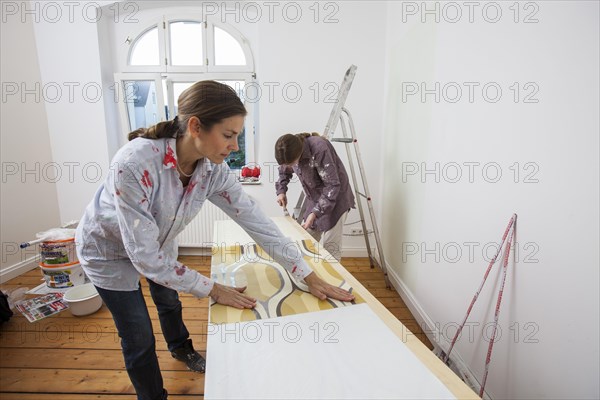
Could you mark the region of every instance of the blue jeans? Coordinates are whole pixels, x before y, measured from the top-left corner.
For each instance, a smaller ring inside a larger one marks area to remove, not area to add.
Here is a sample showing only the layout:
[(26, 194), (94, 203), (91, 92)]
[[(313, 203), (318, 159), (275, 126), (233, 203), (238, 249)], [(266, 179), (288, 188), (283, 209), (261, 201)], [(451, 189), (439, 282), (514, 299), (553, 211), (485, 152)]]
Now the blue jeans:
[[(151, 321), (140, 285), (136, 291), (114, 291), (95, 287), (112, 315), (120, 338), (126, 368), (139, 400), (156, 400), (166, 398), (166, 392), (163, 388), (163, 381), (156, 353), (154, 336)], [(147, 280), (152, 298), (157, 308), (162, 331), (170, 352), (184, 344), (189, 337), (189, 333), (183, 322), (182, 315), (182, 306), (176, 291)]]

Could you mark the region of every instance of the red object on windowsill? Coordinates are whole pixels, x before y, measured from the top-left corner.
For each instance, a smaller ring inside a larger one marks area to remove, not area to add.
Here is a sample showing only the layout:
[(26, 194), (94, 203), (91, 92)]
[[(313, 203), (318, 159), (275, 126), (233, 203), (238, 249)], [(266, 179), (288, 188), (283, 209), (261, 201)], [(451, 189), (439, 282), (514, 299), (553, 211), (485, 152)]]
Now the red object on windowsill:
[(261, 171), (259, 166), (251, 168), (249, 167), (243, 167), (241, 171), (241, 177), (243, 178), (247, 178), (252, 177), (259, 178)]

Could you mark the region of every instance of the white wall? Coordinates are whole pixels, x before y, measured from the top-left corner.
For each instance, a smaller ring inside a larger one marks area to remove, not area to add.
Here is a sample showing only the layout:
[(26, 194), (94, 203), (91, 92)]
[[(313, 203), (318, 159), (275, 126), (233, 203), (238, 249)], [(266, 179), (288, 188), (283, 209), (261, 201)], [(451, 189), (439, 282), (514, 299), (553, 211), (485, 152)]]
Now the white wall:
[[(98, 17), (95, 10), (109, 1), (85, 2), (29, 2), (2, 2), (2, 82), (16, 82), (29, 90), (21, 102), (22, 90), (2, 102), (2, 156), (3, 168), (12, 168), (10, 163), (17, 162), (20, 169), (18, 175), (10, 175), (2, 184), (2, 242), (10, 247), (3, 246), (2, 275), (4, 280), (35, 265), (36, 247), (13, 253), (13, 244), (33, 239), (36, 233), (80, 218), (84, 209), (108, 171), (108, 155), (104, 103), (113, 97), (112, 93), (96, 90), (102, 87), (98, 38), (98, 25), (111, 16)], [(38, 164), (37, 172), (23, 176), (21, 168), (35, 169)]]
[(102, 90), (98, 37), (98, 22), (107, 17), (95, 13), (97, 5), (107, 2), (78, 2), (69, 6), (61, 5), (56, 13), (43, 2), (31, 1), (30, 10), (39, 10), (40, 19), (34, 26), (41, 76), (42, 85), (60, 88), (56, 96), (50, 94), (45, 101), (47, 111), (53, 161), (60, 165), (63, 172), (62, 178), (56, 183), (61, 221), (65, 222), (79, 219), (100, 183), (108, 172), (108, 156), (106, 130), (104, 115), (104, 97), (112, 95)]
[(57, 226), (59, 222), (58, 202), (55, 182), (57, 178), (57, 170), (52, 163), (50, 138), (48, 130), (45, 104), (41, 99), (40, 72), (34, 35), (33, 22), (8, 17), (1, 25), (1, 55), (2, 107), (0, 120), (2, 169), (1, 214), (2, 260), (0, 270), (3, 281), (12, 277), (21, 265), (29, 265), (37, 255), (37, 249), (33, 247), (21, 251), (17, 245), (23, 242), (35, 239), (35, 233)]
[[(387, 40), (387, 84), (385, 130), (384, 226), (383, 233), (388, 263), (405, 296), (445, 350), (482, 278), (488, 263), (481, 253), (488, 243), (498, 243), (512, 213), (518, 213), (518, 262), (510, 264), (500, 316), (501, 337), (495, 344), (486, 390), (492, 398), (599, 398), (599, 377), (598, 172), (598, 87), (599, 11), (597, 2), (536, 2), (537, 9), (520, 7), (519, 23), (515, 23), (511, 3), (498, 3), (503, 15), (497, 23), (486, 22), (482, 14), (484, 3), (479, 3), (470, 24), (467, 6), (462, 6), (462, 19), (452, 24), (456, 9), (442, 8), (445, 3), (427, 3), (428, 8), (440, 7), (441, 16), (438, 24), (432, 15), (421, 16), (423, 3), (395, 3), (389, 4)], [(453, 352), (478, 379), (482, 379), (488, 342), (482, 336), (482, 327), (492, 320), (501, 269), (496, 264), (469, 320), (475, 327), (471, 335), (466, 329)], [(455, 103), (456, 91), (441, 92), (438, 103), (433, 96), (406, 95), (411, 83), (425, 82), (427, 90), (453, 81), (463, 88), (463, 97)], [(502, 89), (502, 97), (496, 103), (482, 96), (482, 86), (493, 81)], [(539, 87), (534, 103), (525, 103), (523, 95), (533, 91), (523, 86), (530, 81)], [(515, 103), (510, 86), (519, 81), (522, 97)], [(480, 82), (471, 103), (466, 82)], [(523, 23), (521, 18), (535, 11), (538, 23)], [(439, 183), (434, 172), (422, 176), (423, 167), (433, 170), (439, 164)], [(470, 182), (468, 162), (475, 162), (473, 178)], [(485, 15), (490, 21), (496, 17), (489, 5)], [(503, 173), (494, 184), (496, 167)], [(515, 178), (515, 162), (519, 162), (519, 175)], [(418, 174), (408, 174), (417, 166)]]

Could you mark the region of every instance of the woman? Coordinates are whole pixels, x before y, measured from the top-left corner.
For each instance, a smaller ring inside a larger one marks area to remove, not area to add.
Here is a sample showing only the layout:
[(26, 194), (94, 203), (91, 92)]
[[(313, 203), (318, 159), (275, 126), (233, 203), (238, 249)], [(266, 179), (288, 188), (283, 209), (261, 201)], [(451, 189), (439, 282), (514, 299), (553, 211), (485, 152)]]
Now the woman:
[(297, 260), (283, 255), (283, 248), (291, 242), (245, 193), (224, 161), (230, 152), (238, 150), (237, 139), (243, 127), (246, 110), (234, 90), (226, 85), (211, 81), (200, 81), (184, 91), (178, 99), (178, 115), (174, 120), (160, 123), (147, 129), (139, 129), (129, 134), (130, 142), (118, 151), (113, 160), (111, 172), (87, 208), (76, 233), (78, 255), (83, 268), (112, 314), (120, 337), (127, 370), (139, 399), (159, 399), (167, 398), (155, 350), (155, 341), (150, 319), (139, 282), (140, 274), (147, 279), (153, 301), (156, 305), (163, 334), (173, 357), (186, 363), (189, 369), (204, 373), (205, 360), (194, 348), (182, 318), (182, 310), (177, 291), (190, 293), (197, 297), (211, 297), (218, 303), (239, 308), (253, 308), (257, 301), (243, 293), (245, 289), (223, 286), (178, 262), (177, 236), (196, 215), (206, 200), (220, 207), (297, 279), (305, 281), (312, 294), (322, 299), (329, 297), (350, 302), (354, 297), (345, 290), (327, 284), (314, 273), (297, 252)]
[(351, 189), (346, 171), (341, 161), (331, 143), (316, 133), (301, 133), (296, 135), (290, 134), (285, 134), (278, 139), (275, 145), (275, 157), (279, 165), (279, 178), (276, 184), (277, 203), (285, 208), (287, 204), (286, 192), (288, 184), (295, 172), (298, 176), (306, 196), (307, 204), (302, 226), (319, 242), (323, 245), (328, 252), (339, 261), (342, 254), (342, 244), (343, 226), (350, 208), (354, 208), (354, 196)]

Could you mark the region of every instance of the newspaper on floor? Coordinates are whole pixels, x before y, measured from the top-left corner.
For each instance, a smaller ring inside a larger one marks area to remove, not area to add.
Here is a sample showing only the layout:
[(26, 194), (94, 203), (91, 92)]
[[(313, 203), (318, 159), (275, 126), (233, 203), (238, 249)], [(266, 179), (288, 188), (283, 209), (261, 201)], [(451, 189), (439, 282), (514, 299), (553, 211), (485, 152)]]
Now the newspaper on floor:
[(63, 293), (51, 293), (46, 295), (21, 301), (14, 306), (26, 317), (29, 322), (34, 322), (60, 312), (68, 308), (68, 305), (63, 300)]

